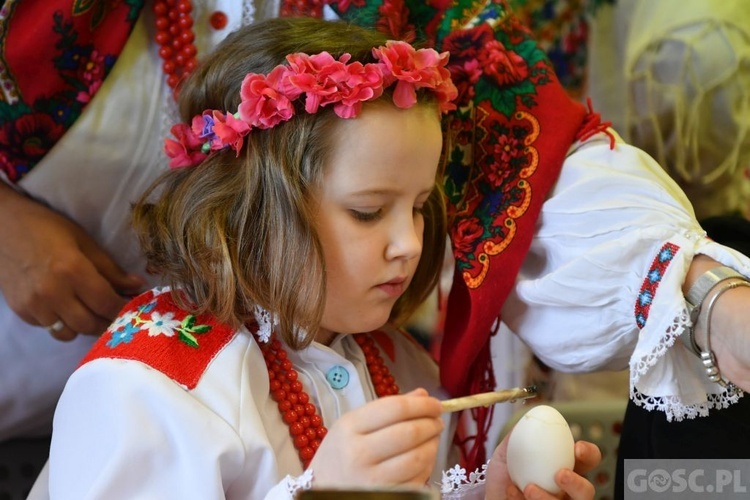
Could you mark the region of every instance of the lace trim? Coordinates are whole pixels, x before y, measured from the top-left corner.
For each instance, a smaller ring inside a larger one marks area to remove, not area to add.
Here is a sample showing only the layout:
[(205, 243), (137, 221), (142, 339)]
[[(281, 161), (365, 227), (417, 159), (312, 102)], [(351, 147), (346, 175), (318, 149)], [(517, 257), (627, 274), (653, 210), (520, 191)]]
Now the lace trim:
[(487, 462), (481, 468), (471, 472), (467, 479), (466, 471), (463, 467), (456, 465), (449, 469), (442, 472), (441, 489), (441, 494), (446, 495), (460, 493), (484, 484), (486, 479)]
[(630, 396), (635, 404), (649, 411), (655, 410), (664, 412), (668, 421), (681, 421), (686, 418), (691, 419), (708, 416), (709, 410), (714, 409), (722, 409), (738, 402), (740, 398), (744, 396), (744, 392), (738, 389), (734, 390), (727, 390), (718, 394), (707, 394), (707, 401), (699, 404), (685, 405), (677, 396), (668, 396), (654, 397), (643, 394), (634, 388), (631, 392)]
[(307, 469), (300, 476), (296, 477), (288, 475), (284, 478), (283, 483), (287, 491), (293, 499), (298, 492), (312, 489), (313, 473), (312, 469)]
[(670, 327), (668, 327), (661, 341), (649, 354), (637, 360), (631, 367), (631, 387), (634, 387), (636, 382), (652, 367), (653, 367), (660, 358), (662, 358), (669, 348), (673, 346), (678, 337), (692, 325), (689, 318), (689, 313), (686, 307), (683, 307), (680, 313), (674, 318)]
[(275, 314), (271, 314), (270, 312), (255, 304), (254, 309), (254, 316), (258, 326), (257, 336), (259, 341), (266, 343), (268, 342), (276, 326), (279, 324), (278, 319)]
[(256, 9), (253, 0), (243, 0), (242, 17), (242, 25), (246, 26), (253, 23), (255, 21), (256, 13)]
[(679, 396), (649, 396), (642, 393), (636, 388), (636, 383), (674, 344), (678, 337), (692, 325), (687, 308), (683, 307), (680, 313), (673, 320), (661, 341), (648, 355), (639, 359), (631, 366), (630, 385), (630, 398), (636, 405), (644, 408), (649, 411), (655, 410), (664, 412), (668, 421), (681, 421), (686, 418), (690, 419), (707, 416), (710, 409), (722, 409), (736, 403), (745, 394), (742, 390), (734, 388), (725, 390), (719, 394), (707, 393), (705, 402), (686, 405)]

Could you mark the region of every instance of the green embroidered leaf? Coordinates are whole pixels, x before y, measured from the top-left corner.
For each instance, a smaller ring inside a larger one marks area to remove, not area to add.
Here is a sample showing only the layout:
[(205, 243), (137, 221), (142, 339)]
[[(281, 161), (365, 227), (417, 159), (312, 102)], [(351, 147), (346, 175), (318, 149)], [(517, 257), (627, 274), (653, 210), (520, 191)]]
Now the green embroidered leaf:
[(98, 2), (95, 6), (90, 25), (92, 30), (99, 26), (104, 18), (107, 11), (107, 6), (102, 2)]
[(199, 346), (197, 339), (189, 332), (181, 329), (179, 329), (179, 339), (186, 344), (191, 347), (198, 348)]
[(535, 66), (538, 62), (547, 60), (546, 54), (542, 51), (534, 40), (526, 40), (512, 48), (525, 59), (529, 68)]
[(205, 333), (211, 330), (213, 328), (209, 325), (199, 325), (190, 329), (191, 333), (201, 334)]
[(510, 118), (516, 109), (516, 102), (515, 93), (508, 91), (495, 91), (491, 97), (491, 101), (494, 108), (504, 114), (505, 116)]
[(189, 315), (184, 318), (181, 325), (181, 328), (190, 330), (189, 329), (195, 324), (196, 319), (194, 315)]
[(137, 20), (140, 11), (144, 4), (144, 0), (126, 0), (125, 4), (131, 7), (128, 13), (127, 20), (133, 22)]
[(532, 94), (536, 94), (536, 88), (533, 83), (527, 80), (525, 80), (514, 86), (510, 88), (509, 87), (509, 91), (516, 95)]
[(89, 10), (97, 3), (103, 0), (75, 0), (72, 9), (73, 17), (85, 14)]
[(0, 100), (0, 123), (4, 123), (18, 119), (22, 115), (31, 113), (31, 108), (24, 103), (19, 103), (16, 105), (10, 105), (6, 102)]

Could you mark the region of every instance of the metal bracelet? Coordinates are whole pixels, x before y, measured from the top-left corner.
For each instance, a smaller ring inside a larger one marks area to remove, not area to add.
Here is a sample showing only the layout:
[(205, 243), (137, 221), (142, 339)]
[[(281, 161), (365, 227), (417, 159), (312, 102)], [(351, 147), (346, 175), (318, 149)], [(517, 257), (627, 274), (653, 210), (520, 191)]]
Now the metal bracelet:
[[(711, 341), (710, 337), (711, 329), (711, 319), (714, 306), (719, 297), (727, 291), (741, 286), (750, 287), (750, 281), (741, 276), (741, 281), (734, 281), (726, 284), (719, 289), (711, 298), (706, 309), (706, 343), (705, 350), (701, 350), (700, 355), (701, 360), (710, 381), (718, 384), (725, 388), (731, 389), (735, 388), (734, 384), (723, 379), (717, 365), (715, 355), (711, 348)], [(695, 343), (693, 330), (691, 333), (691, 341)]]
[(701, 357), (701, 350), (695, 340), (695, 326), (698, 321), (704, 300), (708, 295), (719, 283), (732, 278), (746, 279), (742, 274), (726, 266), (718, 266), (703, 273), (693, 284), (686, 295), (687, 302), (691, 306), (690, 313), (690, 318), (692, 325), (688, 331), (688, 340), (687, 345), (697, 357)]

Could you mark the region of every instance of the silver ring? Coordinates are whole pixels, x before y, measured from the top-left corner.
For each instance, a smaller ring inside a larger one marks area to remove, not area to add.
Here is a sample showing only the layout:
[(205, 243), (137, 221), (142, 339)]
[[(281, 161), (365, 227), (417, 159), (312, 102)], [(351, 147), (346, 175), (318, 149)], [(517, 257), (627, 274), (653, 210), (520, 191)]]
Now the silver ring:
[(53, 334), (61, 331), (65, 326), (64, 321), (60, 320), (55, 321), (52, 325), (44, 327), (47, 331)]

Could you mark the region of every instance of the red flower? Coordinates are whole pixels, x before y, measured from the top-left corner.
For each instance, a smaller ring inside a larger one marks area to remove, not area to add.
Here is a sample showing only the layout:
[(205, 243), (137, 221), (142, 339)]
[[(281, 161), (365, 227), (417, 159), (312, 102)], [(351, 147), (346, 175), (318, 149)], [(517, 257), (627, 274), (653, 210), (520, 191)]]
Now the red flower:
[(250, 127), (247, 123), (234, 117), (231, 113), (225, 114), (214, 110), (212, 113), (213, 121), (213, 132), (216, 136), (215, 140), (211, 143), (211, 150), (218, 150), (228, 146), (235, 150), (236, 154), (239, 155), (239, 151), (244, 141), (244, 137), (249, 133)]
[(413, 24), (408, 23), (409, 16), (409, 12), (403, 0), (384, 0), (382, 4), (378, 9), (380, 16), (376, 25), (376, 29), (394, 39), (403, 40), (408, 42), (415, 38), (415, 30)]
[(488, 24), (484, 23), (471, 29), (453, 31), (445, 37), (442, 48), (451, 53), (451, 64), (460, 64), (466, 61), (477, 59), (480, 51), (488, 43), (495, 40), (492, 28)]
[(177, 168), (188, 167), (196, 165), (203, 161), (208, 156), (201, 151), (204, 142), (200, 137), (195, 134), (187, 124), (180, 123), (175, 125), (171, 129), (171, 133), (177, 140), (169, 138), (165, 139), (164, 151), (170, 159), (169, 168)]
[(7, 123), (0, 129), (0, 143), (3, 147), (2, 156), (2, 168), (6, 173), (11, 181), (17, 180), (34, 165), (39, 162), (42, 158), (63, 135), (65, 131), (64, 127), (47, 114), (39, 113), (23, 114), (15, 120)]
[(453, 252), (457, 260), (460, 260), (461, 256), (475, 252), (477, 242), (484, 233), (484, 229), (479, 220), (475, 217), (460, 220), (453, 231)]
[(506, 50), (502, 43), (496, 40), (492, 40), (484, 46), (478, 57), (479, 60), (485, 72), (496, 80), (500, 86), (511, 85), (525, 80), (529, 74), (529, 70), (525, 60), (520, 55), (515, 52), (510, 50)]
[(458, 96), (456, 100), (459, 103), (467, 103), (475, 97), (475, 86), (482, 73), (479, 63), (476, 59), (471, 59), (466, 61), (461, 65), (450, 64), (448, 68), (450, 71), (452, 79), (457, 88)]
[(366, 4), (364, 0), (339, 0), (336, 5), (337, 5), (338, 9), (341, 13), (345, 13), (349, 8), (352, 4), (356, 7), (362, 7)]
[(397, 79), (393, 97), (395, 105), (402, 108), (408, 108), (416, 104), (416, 88), (432, 88), (438, 97), (441, 111), (448, 111), (455, 108), (455, 104), (449, 101), (454, 100), (458, 93), (456, 88), (450, 79), (450, 72), (445, 68), (449, 55), (446, 51), (439, 54), (435, 51), (430, 49), (421, 49), (417, 50), (407, 43), (399, 41), (388, 41), (384, 47), (373, 49), (373, 55), (383, 64), (384, 84), (388, 85)]
[(383, 90), (383, 79), (382, 74), (375, 65), (365, 65), (359, 62), (347, 63), (352, 56), (344, 54), (337, 61), (329, 53), (325, 52), (312, 56), (301, 54), (294, 54), (286, 57), (290, 65), (288, 80), (289, 84), (305, 94), (305, 112), (316, 113), (319, 107), (334, 104), (334, 113), (343, 118), (351, 118), (358, 115), (361, 109), (362, 102), (380, 97)]

